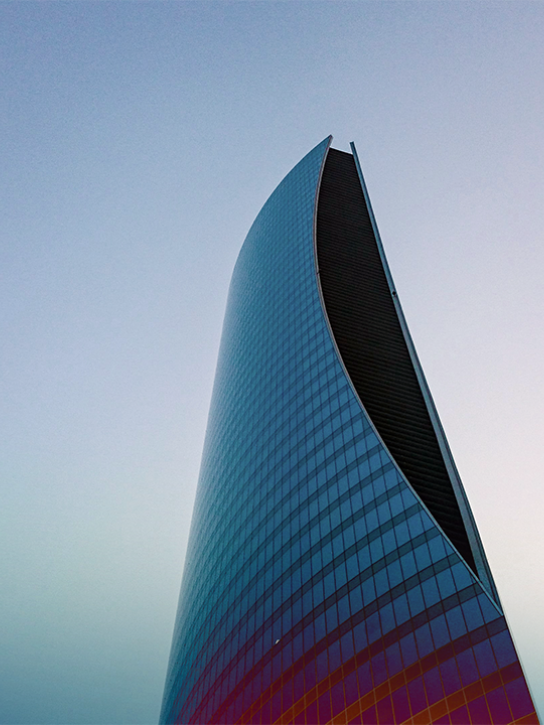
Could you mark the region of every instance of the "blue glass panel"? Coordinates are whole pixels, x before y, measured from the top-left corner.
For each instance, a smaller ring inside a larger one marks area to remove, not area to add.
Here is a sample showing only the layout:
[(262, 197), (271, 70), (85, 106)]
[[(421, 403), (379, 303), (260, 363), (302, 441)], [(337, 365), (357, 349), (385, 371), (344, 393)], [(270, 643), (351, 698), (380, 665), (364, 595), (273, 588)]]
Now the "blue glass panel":
[[(436, 650), (440, 675), (435, 667), (358, 713), (359, 722), (402, 722), (439, 698), (443, 686), (445, 695), (517, 661), (502, 614), (426, 510), (375, 431), (340, 362), (322, 307), (314, 254), (314, 226), (319, 179), (328, 146), (328, 139), (311, 151), (278, 186), (255, 221), (244, 244), (232, 278), (165, 691), (161, 722), (195, 723), (274, 722), (325, 723), (377, 686)], [(501, 689), (489, 707), (498, 708), (509, 692), (522, 703), (527, 700), (521, 685)], [(344, 663), (345, 681), (328, 682), (327, 677)], [(308, 692), (313, 694), (303, 709), (292, 710)], [(466, 708), (454, 717), (469, 717)]]

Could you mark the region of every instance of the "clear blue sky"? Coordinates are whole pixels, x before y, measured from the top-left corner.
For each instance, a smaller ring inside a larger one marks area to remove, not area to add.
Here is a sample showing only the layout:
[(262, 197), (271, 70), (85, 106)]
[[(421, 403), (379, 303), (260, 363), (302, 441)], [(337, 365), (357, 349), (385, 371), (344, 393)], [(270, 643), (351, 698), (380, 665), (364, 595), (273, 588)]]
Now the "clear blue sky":
[(331, 132), (339, 149), (355, 140), (400, 297), (471, 502), (514, 635), (537, 702), (544, 712), (544, 537), (543, 436), (544, 4), (532, 2), (268, 2), (5, 2), (0, 5), (1, 98), (0, 331), (1, 548), (0, 721), (5, 724), (137, 725), (157, 722), (227, 290), (232, 267), (249, 225), (276, 184), (308, 150)]

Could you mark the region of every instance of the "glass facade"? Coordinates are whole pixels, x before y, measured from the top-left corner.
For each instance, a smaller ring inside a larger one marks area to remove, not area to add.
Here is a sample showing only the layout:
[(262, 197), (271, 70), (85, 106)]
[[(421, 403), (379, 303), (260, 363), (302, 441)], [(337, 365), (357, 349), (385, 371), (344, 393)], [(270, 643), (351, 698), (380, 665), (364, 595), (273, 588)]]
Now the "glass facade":
[(291, 171), (267, 201), (247, 236), (233, 273), (161, 715), (162, 723), (366, 723), (539, 723), (500, 605), (496, 602), (452, 544), (392, 458), (354, 390), (337, 351), (323, 307), (315, 264), (315, 222), (319, 185), (331, 139), (324, 140)]

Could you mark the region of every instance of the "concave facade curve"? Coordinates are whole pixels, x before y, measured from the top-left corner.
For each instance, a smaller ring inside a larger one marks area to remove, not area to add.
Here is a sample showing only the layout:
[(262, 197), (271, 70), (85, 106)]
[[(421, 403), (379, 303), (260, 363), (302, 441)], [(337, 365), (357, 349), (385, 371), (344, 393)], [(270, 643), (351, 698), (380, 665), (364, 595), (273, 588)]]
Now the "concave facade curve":
[[(394, 723), (413, 722), (460, 723), (537, 723), (536, 713), (498, 600), (481, 580), (468, 525), (436, 441), (436, 430), (406, 364), (397, 357), (402, 346), (394, 316), (380, 296), (391, 294), (380, 279), (380, 265), (371, 251), (354, 252), (362, 233), (346, 210), (351, 204), (361, 219), (368, 213), (351, 155), (329, 149), (330, 137), (314, 148), (283, 180), (261, 210), (244, 243), (231, 282), (196, 501), (161, 714), (162, 723)], [(371, 358), (376, 353), (391, 355), (390, 367), (401, 366), (393, 384)], [(315, 271), (316, 228), (319, 276)]]

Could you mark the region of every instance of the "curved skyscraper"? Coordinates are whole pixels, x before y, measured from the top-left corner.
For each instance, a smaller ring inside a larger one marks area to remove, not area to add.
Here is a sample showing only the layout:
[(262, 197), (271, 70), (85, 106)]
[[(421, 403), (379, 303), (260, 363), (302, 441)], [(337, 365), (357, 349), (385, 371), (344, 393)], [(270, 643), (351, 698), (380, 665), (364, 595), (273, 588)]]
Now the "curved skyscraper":
[(274, 191), (250, 229), (236, 265), (230, 290), (161, 716), (162, 723), (320, 723), (453, 723), (477, 725), (538, 722), (464, 491), (409, 335), (384, 255), (356, 155), (331, 149), (328, 138), (303, 158)]

